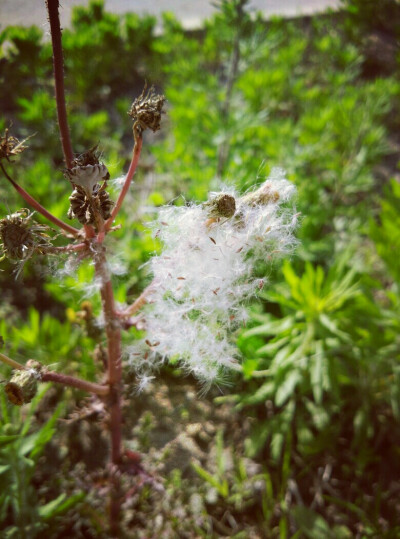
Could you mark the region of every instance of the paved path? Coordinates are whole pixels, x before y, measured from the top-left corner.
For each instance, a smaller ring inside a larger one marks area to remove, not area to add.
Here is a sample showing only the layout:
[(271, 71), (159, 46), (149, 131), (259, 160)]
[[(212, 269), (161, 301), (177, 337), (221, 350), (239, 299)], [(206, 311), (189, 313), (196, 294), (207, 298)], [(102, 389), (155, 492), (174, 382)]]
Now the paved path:
[[(158, 16), (164, 11), (171, 11), (180, 19), (186, 28), (195, 28), (201, 25), (202, 20), (210, 16), (216, 8), (211, 5), (210, 0), (105, 0), (106, 10), (119, 14), (131, 11), (141, 14), (149, 13)], [(328, 8), (338, 8), (341, 0), (251, 0), (249, 4), (250, 9), (261, 10), (266, 16), (279, 15), (288, 17), (311, 14), (323, 11)], [(34, 24), (46, 27), (45, 0), (0, 0), (0, 29), (8, 25), (16, 24), (29, 25)], [(72, 7), (76, 5), (87, 4), (89, 0), (60, 0), (62, 26), (68, 26), (70, 19)]]

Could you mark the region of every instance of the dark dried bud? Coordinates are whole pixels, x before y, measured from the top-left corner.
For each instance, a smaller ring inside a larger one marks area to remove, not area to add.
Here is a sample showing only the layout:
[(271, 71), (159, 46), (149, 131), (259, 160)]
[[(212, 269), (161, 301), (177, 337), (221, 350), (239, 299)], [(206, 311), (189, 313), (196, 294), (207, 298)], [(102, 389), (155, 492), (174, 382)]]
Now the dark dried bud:
[(146, 95), (147, 84), (139, 97), (135, 99), (128, 113), (133, 119), (136, 125), (137, 123), (143, 131), (148, 128), (155, 132), (160, 129), (161, 116), (163, 107), (166, 100), (165, 96), (156, 94), (153, 85), (148, 91)]
[(52, 247), (49, 235), (46, 233), (51, 229), (45, 225), (42, 225), (32, 220), (32, 214), (26, 209), (22, 209), (15, 213), (7, 216), (0, 220), (0, 239), (1, 237), (0, 247), (3, 257), (8, 257), (15, 260), (26, 260), (35, 253), (44, 254)]
[(82, 224), (95, 224), (95, 211), (99, 212), (103, 219), (106, 220), (110, 217), (114, 202), (111, 200), (107, 191), (96, 184), (90, 198), (82, 187), (78, 186), (74, 190), (69, 198), (70, 202), (70, 208), (67, 215), (70, 219), (75, 218)]
[(40, 370), (32, 367), (25, 370), (19, 370), (15, 372), (9, 382), (5, 386), (5, 391), (10, 402), (15, 405), (19, 406), (31, 402), (37, 392), (37, 382), (40, 377)]
[(207, 211), (208, 217), (213, 218), (218, 218), (223, 217), (228, 218), (232, 217), (235, 213), (236, 209), (236, 202), (234, 197), (226, 193), (219, 193), (212, 197), (210, 200), (203, 204), (203, 206)]
[(16, 137), (9, 135), (9, 130), (10, 129), (6, 128), (3, 136), (0, 136), (0, 160), (3, 159), (10, 160), (9, 158), (17, 155), (23, 152), (27, 148), (24, 144), (29, 137), (20, 142)]

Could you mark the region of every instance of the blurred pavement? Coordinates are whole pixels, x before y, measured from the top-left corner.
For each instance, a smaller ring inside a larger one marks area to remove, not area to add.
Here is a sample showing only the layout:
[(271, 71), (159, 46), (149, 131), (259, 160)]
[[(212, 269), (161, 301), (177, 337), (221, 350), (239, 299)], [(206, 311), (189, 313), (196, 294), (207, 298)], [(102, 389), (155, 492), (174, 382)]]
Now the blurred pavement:
[[(210, 0), (105, 0), (106, 10), (120, 14), (131, 11), (140, 14), (152, 14), (158, 16), (164, 11), (172, 11), (187, 29), (200, 27), (202, 20), (209, 17), (216, 8), (212, 6)], [(308, 15), (326, 10), (328, 8), (340, 8), (340, 0), (251, 0), (249, 4), (250, 9), (262, 11), (266, 17), (274, 15), (289, 17), (301, 15)], [(44, 0), (0, 0), (0, 28), (14, 24), (47, 26)], [(72, 6), (88, 4), (88, 0), (60, 0), (62, 26), (67, 26), (70, 20)]]

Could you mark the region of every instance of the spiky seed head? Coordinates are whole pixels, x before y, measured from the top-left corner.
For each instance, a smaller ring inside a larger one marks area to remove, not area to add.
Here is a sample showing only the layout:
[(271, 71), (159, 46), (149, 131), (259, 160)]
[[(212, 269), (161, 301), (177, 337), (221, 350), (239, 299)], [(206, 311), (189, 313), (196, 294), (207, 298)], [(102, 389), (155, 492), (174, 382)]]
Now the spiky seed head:
[(75, 157), (72, 163), (73, 165), (70, 169), (66, 169), (64, 173), (73, 186), (74, 190), (69, 198), (70, 202), (70, 207), (67, 214), (70, 219), (76, 218), (83, 225), (96, 223), (96, 213), (101, 215), (104, 220), (110, 217), (112, 208), (114, 204), (111, 200), (106, 190), (107, 182), (111, 177), (105, 164), (100, 162), (96, 145), (85, 152)]
[(223, 217), (228, 218), (232, 217), (235, 213), (236, 209), (236, 204), (235, 197), (227, 193), (218, 193), (210, 199), (210, 200), (203, 204), (203, 208), (207, 210), (208, 217), (212, 218), (216, 218)]
[(74, 159), (72, 161), (72, 166), (71, 168), (90, 165), (96, 165), (100, 164), (100, 153), (98, 150), (98, 143), (96, 145), (80, 154), (75, 155)]
[(22, 209), (0, 220), (0, 236), (1, 240), (0, 245), (4, 257), (6, 256), (14, 260), (25, 260), (31, 256), (34, 252), (41, 254), (46, 253), (52, 246), (47, 232), (51, 229), (45, 225), (42, 225), (32, 220), (32, 214), (26, 209)]
[(132, 104), (128, 113), (133, 119), (135, 124), (138, 124), (143, 131), (148, 128), (155, 132), (160, 129), (161, 116), (163, 107), (166, 100), (165, 96), (163, 95), (156, 94), (153, 85), (146, 94), (147, 87), (147, 83), (141, 94)]

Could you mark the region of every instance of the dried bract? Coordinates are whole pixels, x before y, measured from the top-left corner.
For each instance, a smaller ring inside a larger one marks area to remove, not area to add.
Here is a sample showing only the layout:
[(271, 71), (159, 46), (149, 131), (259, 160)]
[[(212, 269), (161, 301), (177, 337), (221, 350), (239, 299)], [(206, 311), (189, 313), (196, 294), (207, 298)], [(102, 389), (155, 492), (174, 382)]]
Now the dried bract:
[(155, 132), (160, 129), (161, 116), (163, 107), (166, 100), (165, 96), (163, 95), (156, 94), (153, 85), (148, 91), (146, 95), (147, 84), (139, 97), (135, 99), (128, 113), (143, 131), (148, 128)]
[(10, 129), (6, 128), (3, 136), (0, 135), (0, 162), (3, 158), (10, 162), (9, 158), (17, 155), (21, 153), (28, 147), (23, 144), (29, 139), (25, 139), (21, 142), (15, 137), (9, 134), (9, 130)]
[(31, 257), (35, 253), (44, 254), (52, 248), (49, 236), (47, 232), (51, 229), (48, 226), (39, 224), (32, 220), (33, 213), (26, 209), (22, 209), (0, 220), (0, 249), (2, 253), (2, 258), (7, 257), (14, 260), (25, 260)]

